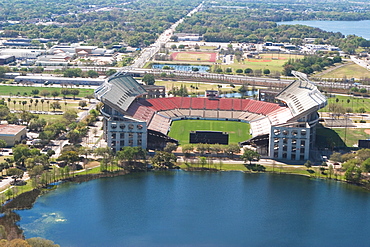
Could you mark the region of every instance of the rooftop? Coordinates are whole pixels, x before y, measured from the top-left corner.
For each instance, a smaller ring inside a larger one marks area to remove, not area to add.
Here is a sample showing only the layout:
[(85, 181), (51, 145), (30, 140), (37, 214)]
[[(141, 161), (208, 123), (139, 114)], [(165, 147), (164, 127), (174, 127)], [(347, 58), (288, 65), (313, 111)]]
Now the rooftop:
[(9, 135), (15, 135), (21, 131), (26, 128), (26, 126), (20, 125), (2, 124), (0, 124), (0, 136)]

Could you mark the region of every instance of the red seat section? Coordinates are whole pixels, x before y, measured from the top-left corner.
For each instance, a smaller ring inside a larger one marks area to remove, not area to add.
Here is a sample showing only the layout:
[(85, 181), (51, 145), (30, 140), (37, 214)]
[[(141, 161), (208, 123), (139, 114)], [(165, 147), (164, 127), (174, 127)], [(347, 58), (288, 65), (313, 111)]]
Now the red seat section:
[(236, 111), (241, 111), (242, 109), (242, 101), (244, 100), (240, 99), (233, 99), (233, 110)]
[(220, 99), (219, 108), (221, 110), (232, 110), (233, 103), (233, 99), (229, 98), (222, 98)]
[(163, 105), (161, 101), (162, 100), (156, 99), (149, 99), (147, 100), (151, 105), (152, 103), (152, 107), (151, 108), (157, 111), (166, 110), (166, 107), (164, 106)]
[(204, 109), (205, 107), (205, 98), (191, 98), (191, 107), (189, 108), (194, 109)]
[(188, 109), (192, 108), (191, 107), (191, 98), (187, 97), (182, 97), (182, 100), (179, 108)]
[(174, 109), (178, 108), (177, 105), (172, 102), (170, 98), (160, 98), (160, 100), (164, 106), (165, 106), (167, 110)]
[(211, 110), (215, 110), (219, 109), (219, 101), (220, 103), (219, 99), (206, 99), (205, 102), (205, 109)]
[(171, 98), (167, 98), (175, 105), (176, 105), (176, 108), (183, 108), (181, 107), (182, 101), (183, 98), (181, 97), (169, 97)]
[(243, 110), (250, 104), (255, 100), (245, 99), (243, 100), (242, 101), (242, 110)]

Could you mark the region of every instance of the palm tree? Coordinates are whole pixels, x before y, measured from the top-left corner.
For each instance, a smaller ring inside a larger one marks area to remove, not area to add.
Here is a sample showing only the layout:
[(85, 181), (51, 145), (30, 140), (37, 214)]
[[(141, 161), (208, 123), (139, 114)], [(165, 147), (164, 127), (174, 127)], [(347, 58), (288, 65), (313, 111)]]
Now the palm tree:
[(43, 104), (45, 100), (43, 99), (41, 99), (42, 109), (43, 112)]
[(39, 102), (39, 100), (37, 98), (35, 101), (35, 110), (37, 110), (37, 108), (36, 108)]
[(25, 110), (25, 106), (27, 103), (27, 101), (22, 101), (23, 109), (24, 110)]
[(16, 111), (15, 106), (17, 102), (16, 100), (13, 100), (14, 107), (14, 111), (15, 109)]
[(46, 102), (48, 105), (48, 111), (50, 111), (50, 101), (48, 99)]

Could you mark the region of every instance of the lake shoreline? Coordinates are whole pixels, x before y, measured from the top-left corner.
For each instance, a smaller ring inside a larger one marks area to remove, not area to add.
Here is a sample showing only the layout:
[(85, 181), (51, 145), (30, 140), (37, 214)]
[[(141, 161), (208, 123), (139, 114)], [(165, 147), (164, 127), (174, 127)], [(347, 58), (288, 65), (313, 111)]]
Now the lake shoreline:
[[(0, 219), (0, 225), (4, 225), (7, 233), (7, 237), (8, 241), (18, 238), (25, 239), (23, 231), (17, 222), (21, 220), (20, 216), (14, 211), (17, 210), (28, 210), (33, 208), (34, 204), (39, 197), (56, 189), (58, 185), (54, 185), (48, 188), (35, 189), (20, 194), (2, 205), (1, 212), (3, 215)], [(314, 177), (309, 175), (298, 173), (292, 173), (271, 171), (259, 172), (236, 170), (223, 170), (212, 168), (193, 168), (189, 169), (183, 168), (173, 170), (182, 170), (188, 172), (239, 172), (251, 174), (265, 174), (286, 175), (303, 176), (309, 178), (328, 180), (355, 185), (370, 192), (370, 188), (364, 185), (355, 184), (339, 179), (331, 179), (319, 177)], [(122, 170), (110, 173), (88, 174), (80, 174), (73, 177), (67, 178), (60, 181), (62, 183), (71, 182), (76, 183), (80, 183), (102, 178), (111, 178), (134, 173)], [(144, 171), (133, 171), (136, 172), (146, 172)]]

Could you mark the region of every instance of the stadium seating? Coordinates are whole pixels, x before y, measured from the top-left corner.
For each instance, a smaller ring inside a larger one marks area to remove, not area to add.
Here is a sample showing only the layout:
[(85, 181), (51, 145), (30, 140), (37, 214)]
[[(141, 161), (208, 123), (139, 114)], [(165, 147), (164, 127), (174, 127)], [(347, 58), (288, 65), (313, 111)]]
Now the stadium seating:
[(191, 107), (189, 108), (194, 109), (205, 109), (205, 98), (190, 98), (191, 100)]
[(268, 134), (270, 131), (271, 127), (271, 123), (268, 117), (264, 117), (257, 120), (250, 122), (250, 126), (252, 131), (252, 136), (254, 137), (259, 135)]
[(170, 127), (171, 121), (171, 119), (167, 118), (164, 117), (158, 114), (154, 114), (153, 117), (154, 118), (150, 121), (149, 126), (150, 129), (158, 131), (164, 134), (168, 134), (167, 133)]
[(205, 109), (210, 110), (218, 110), (219, 108), (219, 104), (220, 100), (218, 99), (206, 99), (205, 104)]
[(220, 101), (219, 106), (219, 110), (232, 110), (233, 102), (234, 99), (230, 98), (221, 98)]
[(218, 111), (214, 110), (204, 110), (204, 117), (206, 118), (210, 118), (217, 119), (218, 117)]

